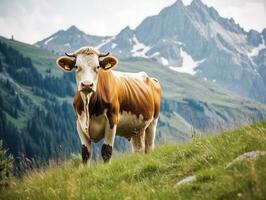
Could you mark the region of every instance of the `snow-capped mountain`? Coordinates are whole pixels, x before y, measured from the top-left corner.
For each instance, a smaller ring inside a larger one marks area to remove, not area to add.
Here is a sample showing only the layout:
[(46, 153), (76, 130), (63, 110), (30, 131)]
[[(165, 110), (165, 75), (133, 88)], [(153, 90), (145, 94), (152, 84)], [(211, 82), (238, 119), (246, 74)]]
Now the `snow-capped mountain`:
[(56, 53), (60, 54), (63, 52), (70, 52), (79, 48), (82, 46), (89, 44), (92, 46), (95, 46), (101, 43), (102, 43), (110, 37), (106, 36), (106, 37), (90, 35), (85, 33), (77, 28), (77, 27), (73, 25), (65, 31), (64, 30), (60, 30), (52, 35), (36, 43), (35, 46), (42, 48), (45, 48)]
[[(265, 45), (266, 37), (266, 29), (261, 33), (254, 30), (247, 32), (231, 19), (221, 17), (217, 11), (212, 7), (208, 7), (199, 0), (195, 0), (188, 6), (184, 5), (181, 0), (177, 0), (173, 5), (165, 8), (157, 15), (147, 17), (134, 31), (128, 27), (122, 29), (120, 33), (112, 37), (102, 37), (92, 36), (96, 39), (86, 40), (81, 40), (74, 34), (69, 34), (69, 30), (59, 32), (48, 38), (42, 41), (37, 43), (37, 45), (61, 53), (67, 50), (74, 50), (78, 47), (86, 45), (94, 46), (103, 51), (108, 51), (122, 59), (133, 57), (141, 57), (155, 60), (176, 72), (188, 73), (206, 80), (214, 82), (240, 94), (250, 97), (262, 102), (266, 103), (266, 49)], [(71, 48), (65, 50), (64, 45), (69, 43)], [(69, 35), (63, 38), (59, 33)], [(57, 42), (57, 40), (62, 40), (65, 42)], [(71, 41), (76, 41), (74, 46)]]

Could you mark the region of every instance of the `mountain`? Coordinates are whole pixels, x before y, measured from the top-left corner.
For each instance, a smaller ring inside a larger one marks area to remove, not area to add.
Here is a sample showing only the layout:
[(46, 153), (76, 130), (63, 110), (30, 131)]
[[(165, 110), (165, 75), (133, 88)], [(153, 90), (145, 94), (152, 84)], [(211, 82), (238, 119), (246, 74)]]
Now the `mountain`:
[(56, 53), (67, 52), (71, 52), (77, 49), (86, 44), (91, 44), (89, 45), (95, 46), (109, 39), (111, 37), (106, 36), (106, 37), (97, 36), (85, 34), (84, 32), (79, 30), (76, 26), (73, 25), (65, 31), (64, 30), (60, 30), (54, 34), (36, 43), (35, 45), (40, 48), (45, 48)]
[[(219, 14), (213, 7), (208, 7), (199, 0), (193, 0), (191, 4), (186, 7), (181, 0), (177, 0), (174, 4), (161, 10), (159, 14), (148, 17), (134, 30), (126, 27), (119, 33), (115, 36), (104, 39), (100, 43), (86, 42), (79, 42), (80, 46), (88, 45), (96, 47), (104, 52), (109, 51), (120, 58), (124, 59), (132, 57), (140, 57), (156, 61), (166, 67), (178, 72), (187, 73), (208, 81), (213, 82), (229, 90), (254, 99), (261, 102), (266, 103), (266, 83), (265, 74), (266, 68), (264, 56), (266, 51), (265, 42), (266, 29), (260, 33), (254, 30), (246, 31), (232, 19), (223, 18)], [(56, 45), (52, 49), (61, 54), (65, 52), (60, 50), (61, 46), (54, 44), (50, 41), (51, 46)], [(71, 40), (79, 40), (77, 36), (70, 34)], [(42, 46), (39, 42), (37, 45)], [(75, 48), (70, 49), (75, 51)]]
[[(25, 164), (32, 166), (46, 164), (53, 160), (60, 160), (68, 158), (72, 152), (79, 152), (79, 140), (75, 128), (75, 118), (72, 106), (73, 95), (76, 87), (74, 73), (64, 73), (55, 65), (56, 55), (44, 49), (30, 45), (0, 37), (0, 83), (1, 87), (0, 94), (0, 138), (7, 149), (16, 157), (19, 170), (23, 169)], [(158, 125), (157, 138), (157, 144), (172, 141), (185, 141), (206, 132), (217, 132), (223, 129), (235, 127), (244, 124), (262, 120), (266, 118), (266, 106), (253, 100), (236, 95), (222, 88), (211, 82), (202, 80), (197, 77), (188, 74), (176, 73), (155, 61), (142, 58), (128, 58), (120, 60), (117, 70), (130, 72), (145, 71), (150, 75), (159, 79), (163, 91), (160, 117)], [(128, 141), (118, 137), (115, 141), (115, 151), (131, 151)], [(94, 158), (99, 155), (100, 143), (94, 147)]]
[(265, 199), (266, 187), (266, 143), (265, 136), (266, 122), (241, 128), (236, 130), (228, 131), (213, 137), (196, 138), (185, 144), (163, 145), (147, 155), (125, 155), (112, 160), (110, 164), (94, 164), (90, 167), (80, 167), (81, 159), (77, 156), (60, 165), (52, 166), (45, 170), (35, 171), (23, 179), (12, 179), (7, 182), (7, 187), (0, 191), (0, 195), (4, 200), (23, 199), (106, 199), (110, 200), (123, 199), (163, 199), (167, 200), (178, 199), (207, 200), (205, 199)]

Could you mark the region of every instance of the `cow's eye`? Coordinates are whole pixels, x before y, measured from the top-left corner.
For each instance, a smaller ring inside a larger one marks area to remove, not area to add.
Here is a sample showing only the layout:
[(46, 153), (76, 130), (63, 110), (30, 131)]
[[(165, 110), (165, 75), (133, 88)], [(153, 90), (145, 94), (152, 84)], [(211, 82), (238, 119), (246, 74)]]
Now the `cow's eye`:
[(76, 65), (74, 66), (76, 70), (79, 70), (79, 67)]

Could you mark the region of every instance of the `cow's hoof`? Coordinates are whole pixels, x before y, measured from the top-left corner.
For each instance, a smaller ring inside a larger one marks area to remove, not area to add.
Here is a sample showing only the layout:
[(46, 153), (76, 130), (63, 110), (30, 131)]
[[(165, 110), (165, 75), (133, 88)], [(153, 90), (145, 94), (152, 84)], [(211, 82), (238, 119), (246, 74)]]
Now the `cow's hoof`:
[(82, 154), (82, 158), (83, 164), (87, 164), (89, 159), (90, 159), (90, 152), (88, 150), (87, 146), (83, 145), (82, 146), (81, 150)]
[(104, 163), (108, 163), (112, 155), (112, 146), (111, 146), (107, 144), (103, 144), (101, 151), (102, 156)]

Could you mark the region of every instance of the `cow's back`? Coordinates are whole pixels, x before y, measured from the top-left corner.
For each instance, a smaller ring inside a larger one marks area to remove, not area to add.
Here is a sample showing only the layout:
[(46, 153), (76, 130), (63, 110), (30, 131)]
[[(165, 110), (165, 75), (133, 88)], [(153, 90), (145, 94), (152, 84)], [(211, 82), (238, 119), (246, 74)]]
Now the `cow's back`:
[[(106, 71), (100, 70), (96, 93), (93, 93), (89, 104), (89, 110), (91, 119), (90, 128), (94, 133), (89, 134), (94, 136), (97, 142), (104, 134), (104, 127), (100, 124), (94, 124), (105, 120), (100, 118), (110, 112), (114, 112), (114, 115), (117, 115), (117, 134), (129, 138), (142, 129), (145, 129), (152, 120), (158, 118), (160, 107), (160, 83), (155, 79), (147, 76), (146, 73), (126, 73), (110, 71)], [(95, 132), (99, 129), (99, 134)], [(76, 103), (76, 109), (79, 104)]]

